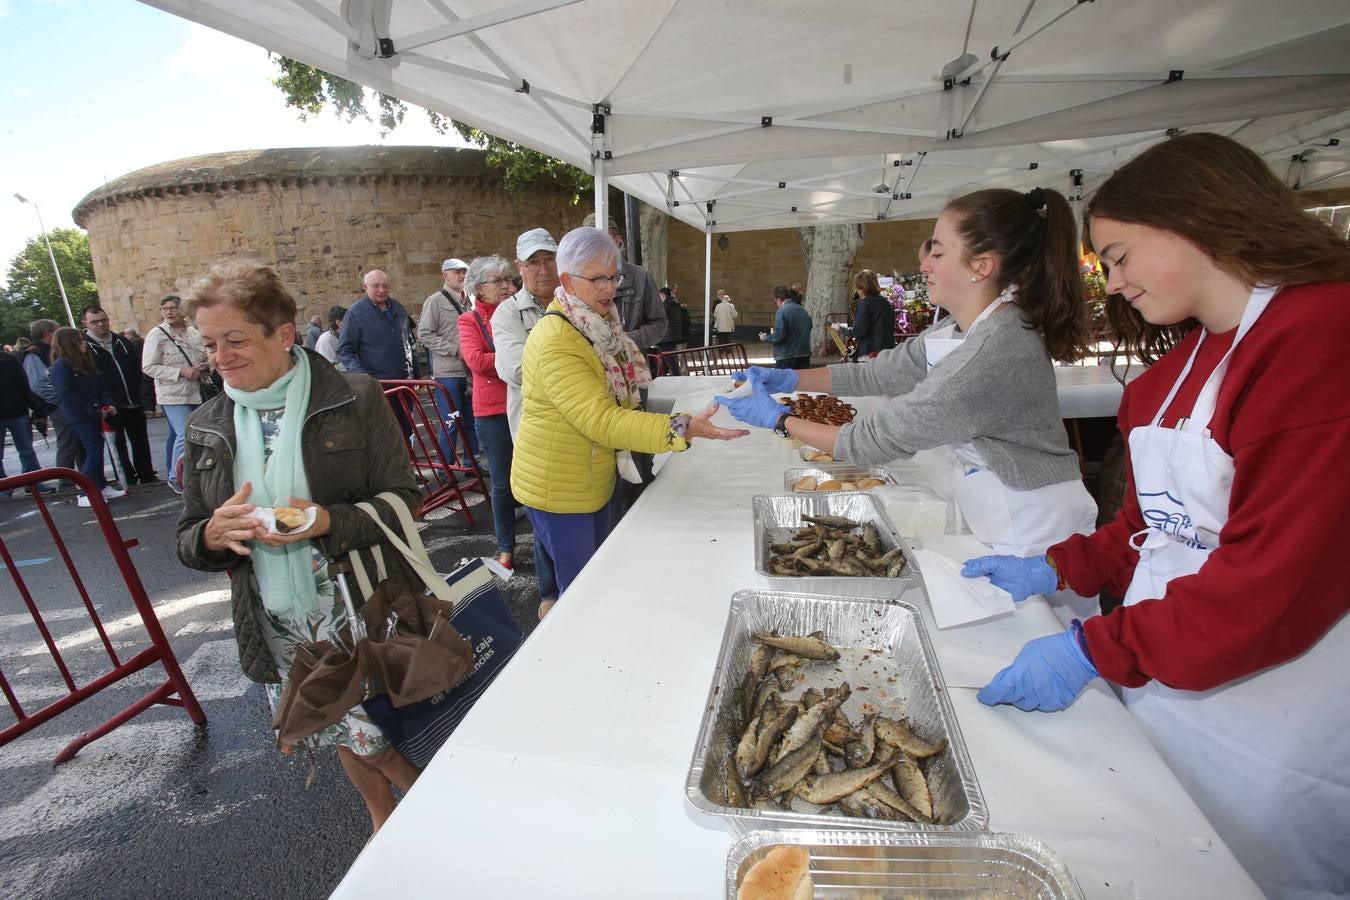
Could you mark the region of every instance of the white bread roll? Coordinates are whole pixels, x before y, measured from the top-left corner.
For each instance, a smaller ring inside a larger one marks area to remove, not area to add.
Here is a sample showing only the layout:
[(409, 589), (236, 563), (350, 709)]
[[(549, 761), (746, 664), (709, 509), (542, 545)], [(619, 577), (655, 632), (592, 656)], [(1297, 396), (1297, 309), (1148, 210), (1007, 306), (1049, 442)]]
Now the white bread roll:
[(781, 845), (775, 847), (746, 873), (737, 892), (737, 900), (811, 900), (814, 894), (813, 885), (809, 872), (809, 853), (804, 847)]

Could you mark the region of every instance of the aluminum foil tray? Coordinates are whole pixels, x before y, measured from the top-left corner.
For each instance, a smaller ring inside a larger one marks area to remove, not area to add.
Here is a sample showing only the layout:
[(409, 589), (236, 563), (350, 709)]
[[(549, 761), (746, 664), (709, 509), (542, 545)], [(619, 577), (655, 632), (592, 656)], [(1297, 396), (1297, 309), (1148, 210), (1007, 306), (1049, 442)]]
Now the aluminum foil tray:
[(806, 476), (813, 476), (819, 481), (834, 479), (843, 482), (855, 482), (866, 477), (878, 479), (889, 485), (898, 484), (898, 480), (893, 471), (888, 468), (880, 466), (862, 466), (849, 463), (821, 463), (804, 466), (790, 467), (784, 471), (784, 489), (792, 492), (794, 483)]
[[(907, 603), (810, 594), (744, 590), (734, 593), (686, 785), (687, 800), (699, 811), (724, 818), (739, 834), (766, 828), (799, 828), (942, 832), (986, 830), (988, 811), (919, 611)], [(818, 631), (843, 654), (838, 662), (809, 664), (802, 669), (807, 678), (783, 697), (795, 700), (806, 688), (834, 687), (847, 679), (853, 691), (842, 709), (855, 724), (863, 718), (864, 704), (889, 717), (904, 716), (926, 740), (946, 736), (948, 748), (923, 763), (934, 802), (937, 824), (851, 818), (792, 797), (790, 809), (749, 809), (726, 806), (725, 780), (732, 771), (735, 744), (743, 729), (736, 703), (737, 689), (749, 668), (753, 645), (751, 633), (776, 629), (783, 634), (805, 634)]]
[(803, 845), (810, 853), (810, 870), (816, 898), (943, 898), (963, 897), (1020, 898), (1040, 900), (1080, 900), (1084, 896), (1074, 877), (1054, 852), (1040, 842), (1020, 834), (1000, 833), (973, 834), (887, 833), (802, 831), (758, 831), (740, 838), (729, 851), (726, 872), (726, 898), (733, 900), (744, 874), (776, 845)]
[[(908, 544), (900, 538), (884, 512), (882, 504), (866, 491), (852, 492), (811, 492), (755, 495), (752, 500), (756, 571), (772, 588), (783, 591), (805, 591), (842, 596), (897, 599), (906, 591), (922, 584), (918, 564)], [(899, 546), (909, 563), (899, 578), (855, 576), (780, 576), (769, 573), (769, 545), (785, 541), (805, 524), (801, 518), (803, 514), (844, 516), (862, 523), (870, 522), (877, 527), (882, 546), (886, 551)]]

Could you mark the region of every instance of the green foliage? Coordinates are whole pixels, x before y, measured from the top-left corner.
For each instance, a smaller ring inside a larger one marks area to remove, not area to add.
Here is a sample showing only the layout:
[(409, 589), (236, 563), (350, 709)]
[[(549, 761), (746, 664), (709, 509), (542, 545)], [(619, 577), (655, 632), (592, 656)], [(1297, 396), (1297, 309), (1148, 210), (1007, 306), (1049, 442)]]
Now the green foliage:
[[(583, 195), (593, 189), (592, 176), (576, 167), (534, 150), (494, 136), (435, 112), (427, 111), (429, 120), (438, 133), (444, 134), (451, 126), (465, 140), (487, 151), (486, 158), (489, 165), (502, 171), (506, 190), (517, 192), (533, 186), (559, 187), (571, 191), (573, 205), (578, 204)], [(358, 117), (373, 121), (365, 101), (365, 92), (361, 85), (279, 55), (274, 58), (282, 74), (271, 82), (283, 93), (286, 104), (297, 109), (302, 120), (320, 113), (325, 106), (331, 106), (338, 115), (350, 122)], [(379, 109), (378, 120), (383, 136), (403, 122), (408, 107), (400, 99), (381, 92), (375, 92)]]
[[(29, 322), (44, 317), (65, 324), (67, 318), (46, 247), (40, 235), (30, 239), (10, 263), (7, 274), (8, 285), (0, 294), (0, 342), (11, 343), (20, 335), (27, 335)], [(87, 234), (76, 228), (58, 228), (48, 233), (70, 304), (78, 320), (84, 308), (98, 300)]]

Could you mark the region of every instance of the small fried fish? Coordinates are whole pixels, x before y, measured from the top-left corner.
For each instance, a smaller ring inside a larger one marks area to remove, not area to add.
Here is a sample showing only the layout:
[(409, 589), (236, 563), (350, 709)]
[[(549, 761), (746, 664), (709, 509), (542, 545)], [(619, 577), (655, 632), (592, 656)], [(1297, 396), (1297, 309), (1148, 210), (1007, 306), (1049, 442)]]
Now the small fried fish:
[(925, 758), (936, 755), (944, 750), (948, 744), (945, 737), (931, 743), (920, 738), (904, 723), (884, 717), (878, 717), (875, 724), (877, 738), (904, 751), (912, 757)]
[(805, 514), (801, 517), (804, 521), (829, 528), (836, 528), (851, 529), (859, 527), (860, 523), (846, 517), (831, 515), (809, 515)]
[(751, 638), (755, 641), (806, 659), (829, 661), (834, 661), (840, 659), (840, 652), (816, 636), (780, 636), (775, 633), (754, 633)]

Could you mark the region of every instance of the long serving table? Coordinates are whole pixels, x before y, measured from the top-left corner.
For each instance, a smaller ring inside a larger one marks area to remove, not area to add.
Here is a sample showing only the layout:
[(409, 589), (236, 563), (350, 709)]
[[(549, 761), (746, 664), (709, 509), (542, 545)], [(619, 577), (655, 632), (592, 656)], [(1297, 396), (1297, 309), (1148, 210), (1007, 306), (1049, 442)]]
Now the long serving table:
[[(758, 429), (733, 443), (703, 442), (673, 458), (447, 743), (388, 822), (357, 859), (333, 896), (465, 897), (710, 898), (723, 896), (725, 859), (734, 837), (723, 821), (694, 811), (685, 801), (684, 787), (733, 591), (767, 585), (754, 573), (751, 497), (782, 488), (782, 470), (798, 460), (788, 443)], [(1009, 617), (937, 632), (922, 590), (903, 597), (922, 611), (991, 815), (990, 830), (1037, 837), (1058, 852), (1091, 898), (1257, 898), (1260, 893), (1108, 687), (1098, 679), (1066, 712), (1048, 714), (979, 705), (974, 693), (1030, 639), (1062, 628), (1046, 601), (1032, 598)]]
[[(1124, 390), (1109, 366), (1089, 366), (1058, 366), (1054, 367), (1062, 419), (1115, 417)], [(649, 408), (667, 412), (675, 397), (691, 393), (704, 392), (712, 395), (730, 388), (730, 379), (726, 376), (702, 376), (668, 377), (655, 379), (649, 391)], [(1122, 366), (1119, 370), (1129, 381), (1141, 373), (1143, 368), (1135, 364), (1127, 373)]]

